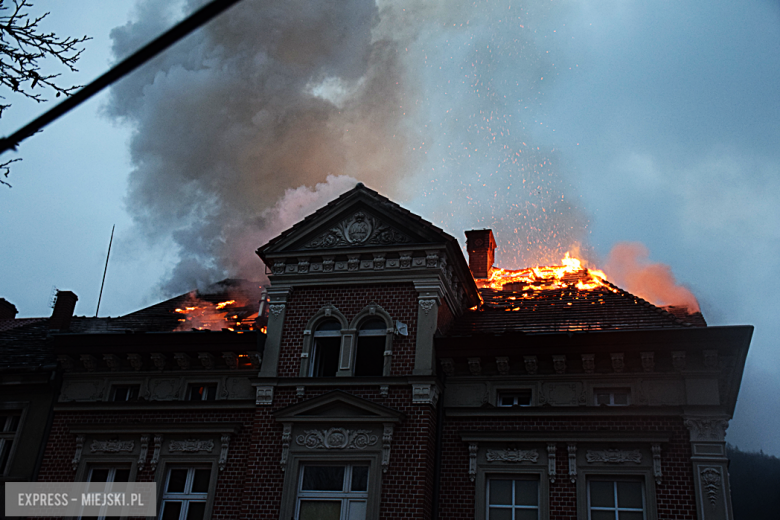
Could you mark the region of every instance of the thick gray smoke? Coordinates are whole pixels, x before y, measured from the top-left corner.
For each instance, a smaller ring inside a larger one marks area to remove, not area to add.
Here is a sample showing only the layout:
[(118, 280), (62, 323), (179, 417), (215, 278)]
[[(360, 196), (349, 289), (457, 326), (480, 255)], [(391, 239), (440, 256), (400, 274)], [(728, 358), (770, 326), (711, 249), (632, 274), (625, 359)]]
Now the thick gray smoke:
[[(358, 180), (445, 226), (458, 237), (467, 227), (494, 227), (507, 259), (520, 264), (554, 259), (582, 236), (582, 220), (568, 200), (552, 149), (533, 142), (530, 130), (549, 84), (537, 79), (553, 69), (527, 24), (544, 25), (550, 11), (530, 12), (509, 2), (492, 3), (350, 0), (245, 0), (120, 83), (112, 91), (109, 114), (134, 126), (131, 148), (132, 165), (127, 205), (141, 233), (149, 239), (174, 240), (180, 260), (161, 286), (166, 293), (183, 292), (230, 275), (262, 279), (262, 267), (252, 251), (265, 241), (352, 186)], [(182, 7), (163, 0), (143, 0), (138, 4), (136, 21), (112, 31), (115, 57), (123, 57), (202, 4), (203, 0), (188, 0)]]

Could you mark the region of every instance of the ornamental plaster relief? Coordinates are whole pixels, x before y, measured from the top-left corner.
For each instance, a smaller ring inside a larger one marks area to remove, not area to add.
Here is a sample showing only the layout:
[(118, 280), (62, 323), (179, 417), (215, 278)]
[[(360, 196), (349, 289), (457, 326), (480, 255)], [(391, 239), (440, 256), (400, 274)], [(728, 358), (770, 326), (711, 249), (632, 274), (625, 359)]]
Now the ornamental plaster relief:
[(344, 450), (357, 449), (361, 450), (374, 445), (378, 442), (378, 435), (372, 435), (372, 430), (354, 430), (341, 427), (332, 427), (332, 428), (321, 430), (305, 430), (303, 435), (298, 435), (295, 440), (298, 445), (303, 446), (309, 449)]
[(640, 464), (642, 461), (642, 455), (639, 449), (629, 450), (608, 449), (606, 450), (586, 450), (586, 459), (589, 464), (597, 463), (618, 464), (629, 462)]
[(486, 453), (486, 458), (487, 462), (504, 462), (517, 463), (526, 462), (537, 463), (539, 456), (537, 449), (525, 450), (507, 448), (509, 449), (488, 449)]

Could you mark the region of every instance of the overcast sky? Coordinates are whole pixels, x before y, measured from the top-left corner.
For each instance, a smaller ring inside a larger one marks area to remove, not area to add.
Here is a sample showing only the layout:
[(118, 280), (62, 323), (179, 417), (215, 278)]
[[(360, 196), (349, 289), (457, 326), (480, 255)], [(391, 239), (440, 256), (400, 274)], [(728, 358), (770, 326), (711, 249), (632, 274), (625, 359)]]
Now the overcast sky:
[[(780, 127), (780, 5), (774, 1), (649, 2), (627, 1), (443, 2), (407, 1), (277, 2), (245, 1), (103, 95), (77, 109), (23, 144), (10, 178), (13, 189), (0, 188), (0, 295), (16, 305), (22, 316), (48, 316), (52, 287), (72, 290), (79, 295), (77, 314), (94, 316), (111, 225), (117, 228), (100, 315), (123, 315), (175, 293), (231, 275), (261, 279), (262, 267), (252, 251), (272, 236), (361, 180), (462, 240), (465, 228), (490, 227), (496, 231), (499, 265), (514, 268), (555, 259), (574, 244), (598, 267), (618, 242), (642, 242), (651, 261), (669, 265), (677, 279), (694, 292), (710, 325), (751, 324), (756, 327), (729, 442), (780, 456), (780, 360), (775, 273), (780, 263)], [(63, 79), (84, 84), (190, 11), (196, 2), (78, 0), (78, 10), (53, 0), (38, 0), (35, 9), (52, 11), (44, 27), (64, 34), (92, 36), (79, 63), (80, 73)], [(0, 122), (5, 136), (47, 107), (8, 98), (14, 105)]]

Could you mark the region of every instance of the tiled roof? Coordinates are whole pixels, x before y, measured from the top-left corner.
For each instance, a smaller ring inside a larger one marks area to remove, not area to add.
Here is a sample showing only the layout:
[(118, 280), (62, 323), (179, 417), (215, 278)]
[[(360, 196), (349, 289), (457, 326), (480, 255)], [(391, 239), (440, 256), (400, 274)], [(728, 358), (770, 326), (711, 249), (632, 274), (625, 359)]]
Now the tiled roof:
[(25, 326), (30, 324), (48, 320), (50, 318), (17, 318), (15, 319), (0, 319), (0, 332), (4, 332), (20, 327)]
[(479, 289), (483, 299), (482, 306), (461, 316), (447, 333), (448, 336), (463, 336), (475, 334), (499, 334), (507, 332), (542, 333), (614, 330), (635, 330), (665, 328), (677, 328), (706, 325), (701, 313), (686, 314), (680, 307), (672, 309), (675, 313), (654, 305), (607, 282), (594, 289), (578, 289), (574, 286), (579, 278), (577, 274), (564, 276), (567, 287), (550, 289), (518, 291), (485, 288)]
[[(129, 314), (115, 318), (72, 317), (67, 333), (88, 334), (118, 332), (170, 332), (178, 330), (189, 330), (182, 327), (182, 314), (175, 312), (194, 298), (214, 304), (227, 300), (235, 299), (238, 303), (230, 308), (230, 313), (245, 318), (257, 313), (261, 291), (258, 283), (234, 279), (227, 279), (212, 285), (204, 290), (184, 294)], [(28, 370), (55, 364), (56, 360), (51, 348), (51, 334), (61, 332), (49, 330), (49, 317), (45, 318), (27, 318), (11, 320), (0, 320), (0, 369), (11, 369)]]

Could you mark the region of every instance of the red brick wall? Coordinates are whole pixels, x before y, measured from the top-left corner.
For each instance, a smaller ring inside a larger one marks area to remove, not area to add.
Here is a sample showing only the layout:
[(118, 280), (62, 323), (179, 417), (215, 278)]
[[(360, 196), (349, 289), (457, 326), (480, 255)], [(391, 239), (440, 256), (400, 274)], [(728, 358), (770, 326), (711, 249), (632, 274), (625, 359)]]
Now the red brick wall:
[(325, 305), (331, 303), (350, 321), (370, 303), (378, 304), (395, 320), (399, 320), (408, 326), (408, 336), (395, 336), (393, 342), (393, 352), (391, 368), (391, 375), (411, 375), (414, 365), (414, 347), (416, 335), (417, 305), (417, 293), (412, 283), (400, 283), (398, 284), (378, 284), (355, 286), (294, 288), (288, 300), (283, 328), (278, 373), (279, 377), (295, 377), (299, 375), (304, 330), (311, 317)]
[[(378, 386), (348, 388), (350, 393), (405, 413), (405, 419), (394, 428), (389, 469), (382, 477), (381, 520), (413, 519), (430, 520), (435, 444), (436, 412), (429, 405), (411, 405), (411, 388), (391, 387), (387, 398), (380, 398)], [(244, 489), (243, 518), (278, 520), (284, 474), (280, 467), (282, 426), (273, 417), (273, 412), (305, 399), (310, 399), (331, 390), (323, 387), (306, 387), (306, 393), (303, 399), (298, 398), (294, 388), (276, 388), (273, 407), (258, 407), (255, 417), (255, 425), (247, 461), (246, 483)]]
[[(460, 438), (460, 431), (510, 431), (527, 432), (540, 431), (559, 432), (596, 431), (603, 430), (613, 432), (672, 432), (670, 443), (662, 446), (661, 460), (663, 477), (662, 484), (656, 488), (658, 518), (666, 520), (693, 520), (697, 518), (694, 486), (690, 459), (691, 453), (688, 431), (679, 417), (668, 417), (582, 418), (522, 418), (482, 420), (478, 419), (448, 419), (445, 424), (440, 504), (441, 518), (450, 520), (461, 519), (473, 519), (475, 510), (475, 484), (470, 481), (468, 474), (468, 446)], [(568, 456), (566, 443), (558, 443), (556, 458), (557, 479), (555, 483), (550, 483), (550, 520), (568, 520), (576, 518), (576, 486), (568, 478)]]
[[(249, 451), (252, 434), (252, 410), (205, 411), (201, 412), (193, 411), (184, 412), (172, 412), (168, 411), (150, 412), (129, 411), (125, 412), (59, 412), (55, 413), (50, 437), (45, 450), (43, 462), (39, 476), (39, 482), (69, 482), (74, 480), (76, 473), (72, 468), (72, 460), (76, 451), (75, 435), (68, 430), (72, 424), (107, 425), (119, 423), (135, 423), (149, 425), (149, 433), (154, 434), (154, 424), (161, 423), (239, 423), (243, 424), (241, 431), (231, 437), (226, 468), (217, 475), (217, 485), (212, 518), (230, 520), (238, 518), (241, 510), (241, 498), (240, 491), (244, 486), (245, 474), (247, 469), (246, 460)], [(150, 438), (150, 445), (144, 470), (137, 472), (136, 482), (155, 482), (154, 473), (149, 465), (153, 452), (153, 445)], [(83, 446), (84, 454), (89, 453), (89, 446)]]

